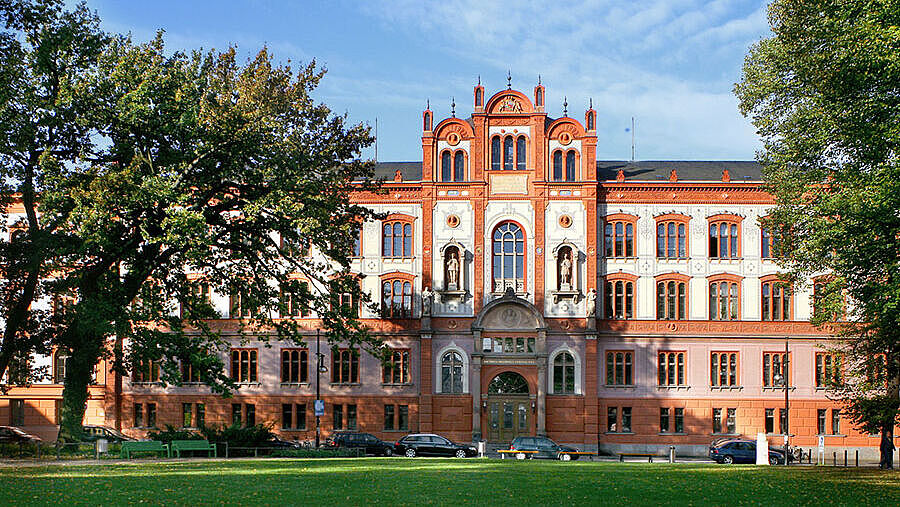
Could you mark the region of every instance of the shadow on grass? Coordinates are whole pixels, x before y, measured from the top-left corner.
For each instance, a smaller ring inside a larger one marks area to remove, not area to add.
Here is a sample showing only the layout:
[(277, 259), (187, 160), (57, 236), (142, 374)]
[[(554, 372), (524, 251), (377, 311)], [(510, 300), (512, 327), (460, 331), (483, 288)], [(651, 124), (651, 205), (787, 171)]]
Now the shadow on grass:
[(0, 470), (0, 505), (63, 503), (85, 504), (156, 503), (218, 503), (248, 505), (280, 503), (297, 504), (330, 504), (515, 503), (523, 504), (627, 502), (633, 504), (724, 504), (763, 503), (777, 505), (856, 503), (900, 505), (900, 473), (868, 469), (843, 469), (804, 467), (779, 468), (740, 466), (541, 462), (537, 461), (413, 459), (346, 459), (280, 460), (179, 463), (139, 463), (123, 465), (34, 467)]

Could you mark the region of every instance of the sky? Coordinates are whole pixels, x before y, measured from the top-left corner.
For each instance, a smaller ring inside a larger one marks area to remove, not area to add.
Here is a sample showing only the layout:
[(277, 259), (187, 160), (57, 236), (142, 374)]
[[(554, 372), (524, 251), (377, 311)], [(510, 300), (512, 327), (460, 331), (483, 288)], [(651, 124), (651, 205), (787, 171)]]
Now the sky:
[[(568, 102), (568, 114), (582, 122), (590, 100), (598, 114), (598, 160), (625, 160), (631, 158), (631, 117), (635, 118), (635, 159), (640, 160), (752, 160), (761, 146), (751, 123), (740, 115), (732, 89), (739, 79), (745, 53), (751, 44), (769, 35), (765, 2), (745, 0), (536, 1), (430, 0), (87, 0), (88, 6), (98, 12), (105, 30), (132, 34), (137, 41), (146, 41), (162, 28), (170, 50), (224, 48), (234, 44), (247, 59), (264, 45), (282, 62), (306, 63), (313, 59), (328, 70), (315, 95), (337, 114), (347, 114), (351, 122), (378, 125), (378, 161), (421, 161), (421, 113), (429, 99), (437, 121), (449, 116), (454, 98), (458, 117), (468, 117), (473, 107), (473, 89), (480, 75), (488, 97), (506, 87), (508, 71), (512, 77), (512, 87), (531, 97), (539, 75), (546, 89), (546, 111), (550, 117), (563, 116), (563, 101)], [(368, 159), (375, 155), (371, 148), (362, 154)]]

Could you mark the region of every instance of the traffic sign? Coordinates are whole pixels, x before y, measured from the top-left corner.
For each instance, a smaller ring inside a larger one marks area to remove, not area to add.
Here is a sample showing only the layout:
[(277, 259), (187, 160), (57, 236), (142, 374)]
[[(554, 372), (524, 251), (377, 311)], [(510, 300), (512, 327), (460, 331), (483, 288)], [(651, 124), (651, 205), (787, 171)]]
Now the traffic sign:
[(314, 415), (318, 417), (320, 416), (324, 416), (325, 411), (324, 406), (324, 401), (322, 400), (315, 400), (314, 405)]

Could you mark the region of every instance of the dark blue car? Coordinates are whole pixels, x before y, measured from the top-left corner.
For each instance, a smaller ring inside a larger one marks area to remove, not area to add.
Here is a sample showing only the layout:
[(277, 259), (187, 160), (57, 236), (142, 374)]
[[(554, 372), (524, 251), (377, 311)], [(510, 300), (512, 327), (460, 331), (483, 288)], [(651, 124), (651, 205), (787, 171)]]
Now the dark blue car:
[[(718, 463), (730, 464), (735, 463), (743, 463), (756, 464), (756, 442), (749, 440), (725, 440), (714, 442), (709, 449), (709, 457)], [(770, 465), (784, 464), (784, 456), (782, 452), (776, 451), (770, 448), (768, 461)]]

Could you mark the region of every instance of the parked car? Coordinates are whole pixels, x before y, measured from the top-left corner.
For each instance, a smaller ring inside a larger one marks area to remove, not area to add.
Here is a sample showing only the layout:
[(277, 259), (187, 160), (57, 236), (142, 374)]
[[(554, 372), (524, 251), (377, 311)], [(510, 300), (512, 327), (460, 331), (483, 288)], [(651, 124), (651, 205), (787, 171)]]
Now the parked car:
[(302, 444), (297, 441), (284, 440), (278, 437), (274, 437), (263, 444), (266, 445), (264, 446), (282, 449), (302, 449)]
[[(709, 457), (718, 463), (730, 464), (735, 463), (756, 463), (756, 442), (751, 440), (717, 440), (709, 447)], [(770, 465), (784, 464), (784, 453), (770, 448), (768, 449), (769, 455), (768, 460)]]
[(128, 436), (113, 428), (103, 426), (91, 425), (85, 425), (83, 428), (83, 434), (82, 441), (91, 442), (101, 439), (105, 439), (110, 442), (120, 443), (126, 441), (136, 441), (137, 439)]
[(42, 442), (41, 438), (35, 435), (27, 433), (19, 428), (11, 426), (0, 426), (0, 443), (5, 444), (24, 444), (29, 443), (34, 444), (38, 444)]
[(530, 458), (559, 459), (567, 461), (571, 459), (578, 460), (578, 455), (560, 454), (567, 452), (576, 452), (574, 448), (558, 444), (549, 438), (540, 436), (530, 437), (521, 436), (516, 438), (511, 442), (509, 450), (514, 451), (536, 451), (536, 454), (528, 453), (523, 453), (522, 456)]
[(477, 450), (474, 446), (455, 443), (448, 439), (442, 436), (434, 434), (410, 434), (402, 438), (395, 444), (394, 449), (395, 453), (409, 457), (422, 456), (453, 456), (459, 458), (472, 457), (477, 455)]
[(326, 446), (337, 448), (346, 448), (361, 449), (366, 455), (387, 456), (392, 456), (394, 453), (394, 443), (383, 441), (368, 433), (348, 432), (340, 432), (331, 436), (326, 442)]

